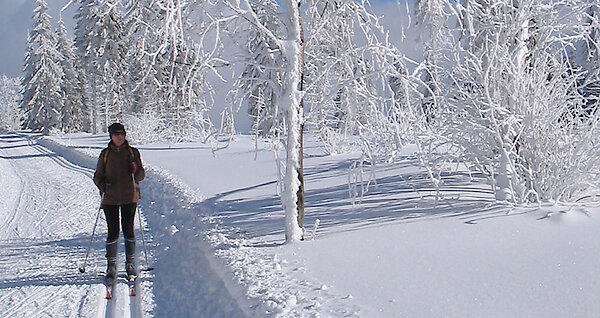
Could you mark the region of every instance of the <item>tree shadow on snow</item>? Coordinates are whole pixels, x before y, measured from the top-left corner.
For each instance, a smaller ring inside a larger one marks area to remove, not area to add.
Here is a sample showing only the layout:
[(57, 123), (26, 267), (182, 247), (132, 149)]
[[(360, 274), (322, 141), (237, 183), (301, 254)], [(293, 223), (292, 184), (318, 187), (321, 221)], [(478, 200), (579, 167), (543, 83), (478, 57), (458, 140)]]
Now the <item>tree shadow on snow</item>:
[[(317, 183), (327, 178), (347, 176), (352, 161), (334, 162), (307, 169), (305, 173), (305, 214), (304, 223), (308, 240), (318, 218), (320, 223), (318, 233), (357, 229), (399, 222), (414, 222), (437, 218), (456, 218), (462, 220), (467, 224), (474, 224), (478, 220), (490, 217), (498, 217), (506, 215), (507, 206), (497, 202), (491, 189), (482, 175), (470, 175), (459, 172), (443, 175), (441, 191), (437, 191), (424, 171), (415, 171), (416, 164), (413, 160), (389, 167), (381, 167), (367, 189), (369, 172), (365, 172), (365, 180), (351, 189), (347, 181), (325, 187), (318, 187)], [(263, 184), (252, 187), (232, 191), (210, 199), (205, 202), (214, 205), (225, 224), (239, 228), (247, 238), (261, 237), (268, 235), (284, 235), (284, 215), (279, 197), (275, 195), (243, 199), (227, 200), (227, 196), (234, 193), (239, 197), (243, 192), (267, 185)], [(353, 200), (350, 196), (350, 191), (355, 191), (359, 193)], [(403, 168), (409, 168), (413, 171), (402, 173)], [(366, 192), (360, 195), (364, 188)]]

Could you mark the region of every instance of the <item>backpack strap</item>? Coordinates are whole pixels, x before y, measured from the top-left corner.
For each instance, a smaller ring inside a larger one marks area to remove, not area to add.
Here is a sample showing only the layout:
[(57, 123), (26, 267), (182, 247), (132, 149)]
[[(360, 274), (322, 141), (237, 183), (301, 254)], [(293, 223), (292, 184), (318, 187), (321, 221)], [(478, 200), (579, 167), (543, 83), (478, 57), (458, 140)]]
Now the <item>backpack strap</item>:
[(104, 154), (103, 159), (104, 164), (106, 164), (109, 152), (110, 152), (110, 147), (107, 147)]

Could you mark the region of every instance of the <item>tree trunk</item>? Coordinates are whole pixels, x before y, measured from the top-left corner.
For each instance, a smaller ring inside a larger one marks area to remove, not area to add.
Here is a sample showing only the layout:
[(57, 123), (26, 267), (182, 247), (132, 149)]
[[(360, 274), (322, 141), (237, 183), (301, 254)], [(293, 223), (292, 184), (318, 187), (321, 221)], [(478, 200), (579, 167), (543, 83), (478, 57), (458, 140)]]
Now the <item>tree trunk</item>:
[[(300, 124), (300, 132), (299, 141), (300, 145), (299, 152), (299, 159), (298, 178), (300, 183), (297, 195), (298, 223), (299, 227), (302, 228), (302, 232), (304, 232), (304, 227), (303, 223), (305, 203), (304, 200), (304, 189), (303, 166), (303, 135), (304, 127), (303, 116), (301, 116), (302, 120)], [(300, 37), (301, 45), (301, 62), (300, 91), (302, 92), (304, 89), (304, 76), (305, 54), (305, 46), (303, 25), (302, 23), (301, 16), (299, 16)], [(299, 109), (300, 115), (303, 115), (303, 98), (300, 102), (300, 106)], [(304, 239), (303, 234), (301, 239)]]
[(281, 43), (282, 52), (288, 64), (284, 81), (283, 97), (281, 103), (285, 110), (287, 133), (286, 169), (284, 181), (284, 191), (282, 194), (282, 202), (285, 213), (285, 227), (286, 243), (294, 242), (302, 239), (302, 231), (298, 224), (298, 192), (300, 188), (299, 174), (300, 170), (300, 134), (303, 114), (301, 110), (302, 93), (300, 87), (302, 69), (301, 65), (302, 53), (301, 45), (299, 1), (297, 0), (287, 0), (286, 4), (288, 16), (288, 30), (287, 39)]
[[(303, 166), (303, 132), (304, 124), (300, 124), (300, 134), (299, 141), (300, 145), (299, 154), (299, 159), (298, 178), (300, 183), (297, 195), (298, 222), (300, 228), (304, 229), (303, 221), (304, 215), (304, 209), (305, 205), (304, 198), (304, 189)], [(302, 112), (302, 107), (300, 109)], [(301, 238), (304, 239), (304, 237)]]

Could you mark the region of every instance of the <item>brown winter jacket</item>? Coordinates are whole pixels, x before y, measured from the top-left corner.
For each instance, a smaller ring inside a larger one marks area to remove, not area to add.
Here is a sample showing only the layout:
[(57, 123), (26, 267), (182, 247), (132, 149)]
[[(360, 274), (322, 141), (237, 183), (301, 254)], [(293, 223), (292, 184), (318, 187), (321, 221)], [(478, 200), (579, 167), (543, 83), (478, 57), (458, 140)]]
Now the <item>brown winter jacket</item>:
[[(104, 182), (106, 187), (102, 205), (118, 205), (132, 203), (137, 203), (141, 196), (140, 191), (139, 182), (145, 178), (145, 171), (142, 165), (140, 154), (137, 148), (130, 147), (126, 139), (121, 147), (116, 147), (111, 141), (108, 147), (103, 150), (99, 157), (96, 170), (94, 174), (94, 182), (99, 189)], [(132, 160), (137, 164), (137, 171), (135, 174), (135, 186), (132, 178), (131, 165)]]

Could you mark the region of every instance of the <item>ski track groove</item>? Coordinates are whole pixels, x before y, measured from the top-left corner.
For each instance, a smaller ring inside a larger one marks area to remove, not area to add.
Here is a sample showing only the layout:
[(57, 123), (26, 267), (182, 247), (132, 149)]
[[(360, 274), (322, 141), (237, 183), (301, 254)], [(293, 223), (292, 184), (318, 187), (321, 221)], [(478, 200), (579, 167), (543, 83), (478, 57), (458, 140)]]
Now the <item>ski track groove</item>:
[[(16, 216), (22, 203), (24, 194), (25, 193), (24, 189), (25, 189), (26, 182), (22, 175), (18, 170), (12, 160), (8, 160), (8, 161), (14, 173), (20, 180), (20, 186), (18, 192), (19, 193), (17, 201), (12, 210), (8, 220), (2, 224), (2, 232), (6, 233), (4, 232), (9, 228)], [(3, 150), (3, 154), (5, 155), (5, 151)]]
[[(0, 252), (0, 274), (0, 283), (4, 285), (0, 290), (0, 317), (32, 317), (66, 315), (74, 317), (91, 316), (120, 317), (117, 306), (122, 291), (116, 286), (114, 299), (107, 303), (103, 284), (76, 284), (78, 275), (68, 276), (69, 272), (77, 269), (72, 267), (72, 261), (79, 263), (83, 261), (80, 243), (71, 243), (79, 235), (90, 235), (92, 230), (89, 224), (94, 222), (98, 209), (96, 200), (81, 201), (82, 197), (94, 198), (96, 193), (92, 183), (93, 170), (72, 164), (41, 145), (36, 144), (35, 138), (22, 134), (16, 134), (13, 142), (22, 147), (17, 148), (9, 153), (6, 149), (0, 149), (8, 164), (3, 166), (9, 173), (9, 178), (0, 179), (0, 182), (8, 182), (12, 184), (0, 184), (18, 192), (17, 198), (0, 215), (4, 221), (0, 227), (0, 244), (6, 245)], [(120, 307), (122, 313), (127, 310), (135, 312), (132, 306)], [(47, 271), (49, 268), (59, 269), (59, 273)], [(56, 300), (64, 300), (70, 303), (65, 308), (65, 302)], [(25, 272), (13, 269), (26, 268)], [(128, 299), (121, 300), (125, 306)], [(89, 296), (101, 294), (99, 298)], [(124, 292), (127, 298), (128, 286)], [(99, 308), (94, 310), (95, 302)], [(49, 283), (43, 281), (50, 279)]]
[(19, 313), (17, 310), (22, 308), (24, 304), (29, 302), (30, 299), (38, 299), (38, 295), (42, 293), (43, 289), (41, 288), (35, 288), (34, 292), (29, 294), (24, 292), (20, 289), (24, 296), (24, 298), (19, 301), (0, 315), (1, 316), (5, 318), (9, 318), (18, 313)]

